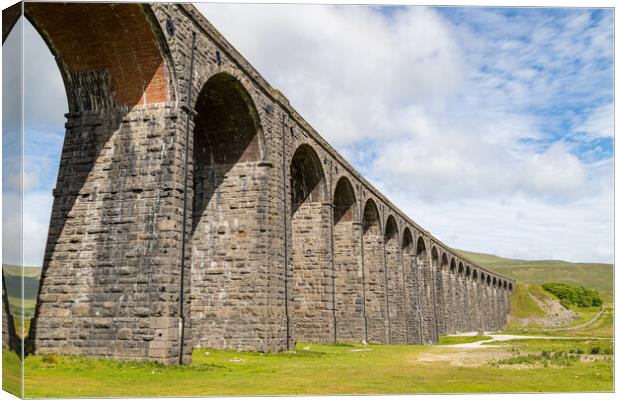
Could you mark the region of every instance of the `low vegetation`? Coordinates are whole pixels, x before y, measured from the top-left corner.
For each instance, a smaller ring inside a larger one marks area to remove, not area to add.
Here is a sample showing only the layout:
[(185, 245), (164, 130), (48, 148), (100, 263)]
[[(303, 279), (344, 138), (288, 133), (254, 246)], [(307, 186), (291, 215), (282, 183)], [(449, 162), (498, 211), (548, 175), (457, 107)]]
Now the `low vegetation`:
[(566, 308), (570, 308), (571, 306), (584, 307), (594, 307), (601, 306), (603, 302), (599, 295), (598, 291), (579, 286), (561, 283), (550, 282), (542, 285), (543, 289), (557, 297), (560, 301), (560, 304)]

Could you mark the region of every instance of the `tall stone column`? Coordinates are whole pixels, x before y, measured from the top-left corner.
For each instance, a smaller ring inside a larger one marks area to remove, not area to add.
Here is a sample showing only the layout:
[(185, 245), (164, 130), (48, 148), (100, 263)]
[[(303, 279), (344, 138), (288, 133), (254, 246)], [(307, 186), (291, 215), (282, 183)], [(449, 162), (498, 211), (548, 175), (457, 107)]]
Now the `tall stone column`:
[(36, 353), (84, 354), (125, 359), (149, 359), (168, 363), (178, 361), (180, 324), (179, 313), (182, 215), (183, 197), (183, 167), (184, 135), (177, 130), (179, 116), (174, 105), (159, 104), (128, 109), (116, 108), (67, 114), (66, 133), (62, 153), (41, 277), (40, 293), (30, 332), (33, 349)]

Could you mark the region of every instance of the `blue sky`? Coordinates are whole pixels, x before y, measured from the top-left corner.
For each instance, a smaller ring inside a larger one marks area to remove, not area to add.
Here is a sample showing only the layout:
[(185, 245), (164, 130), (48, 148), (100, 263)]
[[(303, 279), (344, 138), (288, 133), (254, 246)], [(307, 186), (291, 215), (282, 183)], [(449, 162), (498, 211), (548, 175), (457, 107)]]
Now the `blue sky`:
[[(267, 79), (287, 96), (295, 108), (333, 145), (400, 208), (450, 246), (512, 257), (612, 262), (613, 249), (613, 15), (610, 9), (445, 7), (439, 8), (404, 7), (196, 4), (199, 9)], [(30, 248), (24, 250), (26, 264), (35, 264), (41, 259), (64, 130), (65, 99), (60, 75), (51, 54), (31, 27), (25, 29), (26, 124), (25, 209), (24, 235)]]

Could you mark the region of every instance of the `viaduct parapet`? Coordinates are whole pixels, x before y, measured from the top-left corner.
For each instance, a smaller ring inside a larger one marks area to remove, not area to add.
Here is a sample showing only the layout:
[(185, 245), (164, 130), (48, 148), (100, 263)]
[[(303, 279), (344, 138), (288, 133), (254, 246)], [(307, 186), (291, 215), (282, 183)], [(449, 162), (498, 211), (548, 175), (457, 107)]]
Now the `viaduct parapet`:
[(25, 3), (25, 13), (55, 55), (66, 86), (69, 110), (36, 311), (29, 337), (30, 351), (171, 362), (189, 361), (192, 349), (199, 346), (260, 351), (284, 351), (299, 341), (324, 342), (428, 343), (447, 333), (499, 329), (505, 322), (514, 281), (493, 273), (458, 255), (405, 215), (354, 170), (226, 40), (193, 6), (171, 4)]

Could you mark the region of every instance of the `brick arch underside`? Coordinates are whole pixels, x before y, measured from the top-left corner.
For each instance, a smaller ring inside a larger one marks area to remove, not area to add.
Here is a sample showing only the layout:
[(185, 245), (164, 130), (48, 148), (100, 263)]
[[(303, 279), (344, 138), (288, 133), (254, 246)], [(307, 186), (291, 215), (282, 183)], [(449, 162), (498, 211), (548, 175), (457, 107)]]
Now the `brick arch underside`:
[(263, 331), (272, 329), (267, 326), (269, 273), (266, 250), (261, 244), (264, 239), (264, 211), (260, 206), (268, 189), (268, 172), (261, 162), (260, 142), (261, 128), (252, 100), (240, 82), (230, 75), (218, 74), (208, 80), (199, 94), (195, 108), (193, 143), (189, 143), (193, 153), (189, 168), (191, 187), (192, 220), (191, 231), (191, 285), (190, 324), (194, 346), (245, 349), (266, 349), (271, 345)]
[(149, 20), (146, 9), (141, 4), (98, 4), (26, 3), (25, 8), (26, 15), (47, 43), (58, 62), (66, 87), (70, 111), (95, 110), (113, 107), (160, 103), (172, 100), (168, 73), (154, 26)]

